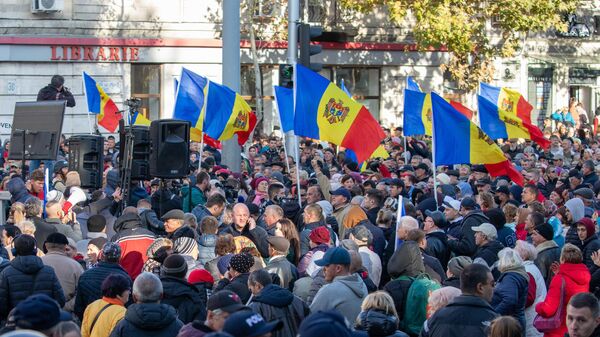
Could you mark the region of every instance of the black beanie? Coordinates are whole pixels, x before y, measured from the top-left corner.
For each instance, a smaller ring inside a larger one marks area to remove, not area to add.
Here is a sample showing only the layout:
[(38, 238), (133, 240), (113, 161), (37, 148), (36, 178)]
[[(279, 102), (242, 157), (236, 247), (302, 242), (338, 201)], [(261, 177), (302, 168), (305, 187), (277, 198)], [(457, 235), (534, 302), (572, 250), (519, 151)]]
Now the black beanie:
[(171, 254), (165, 259), (161, 268), (161, 275), (166, 276), (170, 276), (178, 278), (185, 278), (188, 269), (187, 264), (185, 260), (182, 255), (176, 254)]
[(554, 233), (553, 228), (550, 224), (546, 223), (543, 223), (535, 227), (534, 230), (536, 231), (543, 237), (547, 240), (553, 240), (554, 236)]
[(102, 232), (105, 229), (106, 225), (106, 220), (104, 216), (99, 214), (98, 214), (91, 216), (87, 221), (87, 227), (89, 232), (93, 232), (98, 233)]

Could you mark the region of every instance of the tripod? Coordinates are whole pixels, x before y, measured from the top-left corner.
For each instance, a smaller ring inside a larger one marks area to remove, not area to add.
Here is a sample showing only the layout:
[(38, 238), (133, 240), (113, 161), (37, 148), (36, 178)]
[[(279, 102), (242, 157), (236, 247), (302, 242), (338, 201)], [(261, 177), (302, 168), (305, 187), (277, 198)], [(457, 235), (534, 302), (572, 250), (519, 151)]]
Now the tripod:
[[(122, 201), (120, 210), (121, 214), (128, 205), (130, 201), (131, 176), (131, 172), (133, 157), (134, 143), (135, 137), (132, 131), (132, 127), (131, 123), (126, 127), (123, 125), (126, 129), (124, 143), (124, 152), (122, 156), (122, 161), (120, 164), (120, 175), (121, 179), (120, 181), (122, 192)], [(137, 109), (135, 107), (129, 106), (130, 121), (134, 118), (132, 117), (137, 113)]]

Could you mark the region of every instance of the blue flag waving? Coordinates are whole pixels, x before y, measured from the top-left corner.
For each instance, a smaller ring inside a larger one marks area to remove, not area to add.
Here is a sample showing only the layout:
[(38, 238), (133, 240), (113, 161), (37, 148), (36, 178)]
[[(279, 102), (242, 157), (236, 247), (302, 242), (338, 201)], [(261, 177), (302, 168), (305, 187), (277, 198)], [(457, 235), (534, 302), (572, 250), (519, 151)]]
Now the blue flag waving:
[(293, 89), (283, 87), (279, 86), (274, 86), (274, 91), (276, 104), (278, 112), (280, 116), (281, 125), (283, 132), (287, 132), (294, 129), (294, 117), (293, 94)]

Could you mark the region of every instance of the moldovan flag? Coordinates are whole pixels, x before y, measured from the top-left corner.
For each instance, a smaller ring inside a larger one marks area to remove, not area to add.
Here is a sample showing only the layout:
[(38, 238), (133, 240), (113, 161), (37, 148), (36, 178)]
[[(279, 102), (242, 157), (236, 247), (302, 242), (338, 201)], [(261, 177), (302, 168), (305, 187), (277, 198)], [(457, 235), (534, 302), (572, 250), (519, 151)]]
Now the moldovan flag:
[(193, 72), (183, 67), (176, 93), (173, 115), (173, 118), (191, 122), (191, 127), (197, 129), (198, 131), (202, 130), (208, 86), (208, 79)]
[(247, 103), (240, 95), (229, 88), (225, 86), (217, 84), (211, 81), (209, 85), (207, 100), (206, 113), (203, 126), (203, 131), (210, 137), (216, 140), (222, 141), (230, 139), (236, 134), (238, 135), (238, 144), (242, 145), (247, 141), (257, 122), (256, 117)]
[(404, 101), (403, 126), (405, 136), (425, 135), (432, 136), (432, 118), (431, 95), (422, 92), (419, 85), (409, 76), (407, 79)]
[(478, 95), (479, 115), (480, 125), (483, 131), (493, 139), (506, 138), (516, 138), (531, 139), (546, 150), (550, 145), (550, 141), (544, 137), (540, 129), (531, 123), (531, 112), (533, 108), (520, 93), (514, 90), (506, 88), (495, 87), (485, 83), (480, 83), (480, 94)]
[(432, 101), (434, 130), (433, 141), (435, 165), (473, 164), (483, 164), (492, 176), (507, 176), (517, 184), (523, 187), (523, 177), (509, 161), (496, 143), (476, 125), (454, 108), (446, 100), (432, 92)]
[(294, 72), (295, 76), (296, 104), (295, 108), (294, 129), (296, 135), (326, 141), (352, 150), (356, 153), (357, 161), (362, 162), (369, 158), (371, 154), (375, 151), (385, 136), (381, 127), (365, 106), (351, 99), (344, 91), (322, 76), (297, 63)]
[(133, 116), (131, 123), (133, 125), (139, 125), (146, 126), (150, 126), (151, 122), (151, 121), (142, 114), (141, 114), (137, 111), (136, 111)]
[(88, 111), (92, 113), (97, 114), (98, 124), (105, 128), (109, 132), (114, 133), (118, 127), (119, 121), (123, 118), (117, 107), (110, 97), (105, 92), (100, 85), (98, 85), (94, 79), (85, 72), (82, 73), (84, 89), (88, 105)]
[(293, 95), (293, 89), (288, 88), (279, 86), (274, 86), (274, 94), (277, 108), (280, 118), (281, 128), (284, 133), (290, 131), (294, 129), (294, 118)]

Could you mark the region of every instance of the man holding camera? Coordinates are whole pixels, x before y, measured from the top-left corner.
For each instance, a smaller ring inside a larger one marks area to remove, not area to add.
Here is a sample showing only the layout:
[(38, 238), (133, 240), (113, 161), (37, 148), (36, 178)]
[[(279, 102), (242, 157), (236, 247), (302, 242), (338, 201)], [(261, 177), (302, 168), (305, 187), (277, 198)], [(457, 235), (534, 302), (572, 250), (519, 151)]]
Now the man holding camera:
[(76, 105), (75, 100), (71, 92), (64, 85), (64, 78), (60, 75), (54, 75), (51, 80), (50, 84), (43, 88), (38, 92), (37, 101), (62, 100), (67, 101), (67, 107), (73, 107)]

